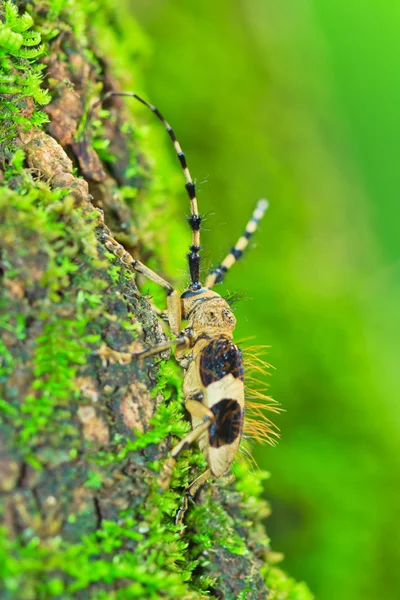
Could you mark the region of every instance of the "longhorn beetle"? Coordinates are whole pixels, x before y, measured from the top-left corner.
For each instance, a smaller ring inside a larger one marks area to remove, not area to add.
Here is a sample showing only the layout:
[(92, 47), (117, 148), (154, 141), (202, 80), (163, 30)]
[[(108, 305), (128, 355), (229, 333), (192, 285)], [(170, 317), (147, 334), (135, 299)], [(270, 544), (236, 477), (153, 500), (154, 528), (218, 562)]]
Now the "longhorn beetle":
[[(200, 232), (202, 217), (199, 213), (194, 184), (183, 152), (173, 130), (156, 107), (150, 104), (135, 93), (109, 91), (93, 105), (89, 113), (88, 120), (96, 107), (112, 96), (122, 96), (133, 97), (150, 109), (164, 125), (173, 143), (186, 180), (186, 190), (190, 200), (191, 212), (188, 222), (192, 232), (192, 242), (187, 255), (190, 277), (190, 285), (181, 295), (168, 282), (125, 251), (123, 247), (108, 235), (104, 235), (106, 247), (118, 255), (122, 261), (139, 273), (163, 287), (167, 292), (167, 316), (170, 329), (175, 339), (144, 350), (136, 354), (136, 358), (143, 358), (160, 353), (175, 346), (175, 356), (185, 373), (183, 386), (186, 408), (191, 416), (192, 430), (172, 450), (162, 469), (160, 477), (160, 487), (163, 491), (168, 487), (176, 460), (181, 452), (197, 440), (210, 468), (192, 482), (188, 488), (177, 519), (181, 521), (187, 506), (187, 497), (192, 497), (210, 476), (219, 477), (226, 473), (235, 458), (243, 431), (245, 403), (243, 360), (241, 350), (232, 342), (236, 319), (227, 301), (211, 288), (222, 282), (227, 272), (242, 255), (269, 203), (263, 199), (259, 201), (241, 237), (218, 267), (212, 270), (207, 277), (204, 286), (200, 280)], [(265, 424), (264, 434), (272, 433), (270, 427)], [(187, 322), (185, 329), (181, 330), (182, 319)], [(258, 426), (258, 432), (264, 428)]]

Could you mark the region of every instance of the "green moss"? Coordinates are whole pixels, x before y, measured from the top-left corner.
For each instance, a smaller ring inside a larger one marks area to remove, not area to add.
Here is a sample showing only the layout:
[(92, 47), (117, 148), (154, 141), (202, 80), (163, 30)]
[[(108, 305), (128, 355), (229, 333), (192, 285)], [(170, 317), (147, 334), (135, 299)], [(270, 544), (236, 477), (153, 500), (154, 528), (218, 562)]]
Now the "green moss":
[(271, 591), (269, 596), (269, 600), (313, 600), (314, 596), (310, 592), (305, 583), (301, 582), (297, 582), (292, 578), (288, 576), (281, 570), (275, 567), (266, 568), (266, 582)]
[[(88, 332), (88, 326), (96, 309), (91, 308), (94, 297), (82, 288), (80, 292), (71, 287), (71, 279), (81, 267), (90, 265), (97, 258), (97, 242), (94, 235), (95, 215), (75, 206), (64, 190), (51, 190), (43, 182), (35, 182), (28, 176), (19, 180), (20, 192), (5, 187), (0, 197), (0, 230), (4, 245), (3, 252), (6, 262), (8, 253), (13, 253), (13, 262), (18, 263), (26, 257), (27, 251), (24, 240), (33, 239), (40, 241), (43, 269), (38, 281), (47, 291), (48, 302), (41, 305), (40, 313), (35, 316), (41, 324), (41, 333), (36, 337), (31, 366), (34, 382), (23, 403), (19, 397), (15, 401), (20, 414), (13, 420), (17, 430), (17, 442), (27, 460), (36, 460), (31, 453), (57, 414), (59, 426), (54, 434), (54, 444), (75, 433), (69, 421), (71, 415), (68, 407), (70, 395), (78, 393), (75, 381), (78, 366), (84, 364), (91, 351), (91, 345), (99, 341), (99, 336)], [(5, 306), (4, 323), (17, 339), (24, 339), (26, 334), (25, 323), (26, 315), (19, 314), (20, 306)], [(26, 359), (23, 355), (13, 357), (9, 351), (2, 358), (2, 376), (17, 366), (16, 361), (22, 366)], [(6, 281), (23, 281), (26, 276), (16, 269), (11, 273), (6, 270)], [(90, 280), (91, 292), (101, 290), (105, 284), (104, 280)], [(64, 306), (65, 317), (60, 317), (57, 307), (62, 302)], [(9, 181), (19, 173), (9, 169), (8, 176)], [(28, 288), (36, 284), (28, 280), (24, 283)], [(2, 303), (7, 303), (7, 298), (3, 296)], [(12, 239), (17, 230), (18, 238)], [(89, 301), (85, 301), (88, 293)]]
[[(152, 529), (143, 534), (145, 525), (128, 518), (117, 523), (104, 521), (100, 533), (88, 537), (78, 544), (65, 545), (60, 539), (53, 540), (46, 546), (41, 546), (37, 538), (25, 545), (7, 539), (6, 531), (0, 531), (1, 540), (0, 559), (3, 566), (2, 579), (4, 598), (15, 598), (17, 593), (28, 600), (32, 598), (56, 598), (61, 593), (63, 598), (71, 598), (79, 592), (92, 589), (91, 598), (131, 599), (136, 598), (183, 597), (194, 600), (205, 596), (189, 591), (185, 581), (189, 579), (192, 566), (184, 570), (178, 569), (174, 563), (183, 559), (185, 544), (177, 539), (177, 534), (156, 523), (152, 523)], [(110, 589), (106, 591), (95, 591), (95, 583), (106, 583)], [(118, 551), (124, 543), (135, 544), (136, 550)], [(115, 590), (115, 582), (126, 582), (119, 592)], [(161, 537), (166, 541), (162, 545)]]
[(150, 429), (144, 433), (137, 431), (135, 439), (127, 440), (120, 436), (114, 437), (114, 447), (109, 451), (103, 451), (97, 452), (93, 459), (96, 464), (104, 466), (123, 461), (131, 453), (143, 449), (152, 444), (158, 444), (170, 434), (179, 438), (183, 436), (188, 432), (190, 425), (183, 417), (182, 377), (178, 372), (176, 363), (160, 363), (157, 385), (153, 389), (153, 396), (162, 391), (165, 400), (171, 400), (161, 404), (156, 413), (150, 420)]
[[(70, 421), (69, 403), (71, 396), (79, 393), (75, 383), (77, 367), (85, 363), (98, 337), (86, 329), (90, 321), (102, 305), (101, 289), (105, 282), (91, 279), (89, 289), (84, 267), (99, 261), (93, 230), (93, 216), (76, 206), (74, 210), (64, 192), (50, 190), (43, 182), (19, 181), (24, 194), (5, 188), (0, 200), (0, 228), (6, 256), (13, 249), (8, 243), (17, 223), (21, 238), (12, 261), (16, 264), (18, 255), (25, 256), (23, 238), (34, 236), (40, 239), (41, 252), (46, 258), (40, 278), (40, 285), (47, 289), (49, 301), (43, 305), (39, 315), (43, 333), (36, 338), (32, 359), (34, 383), (31, 391), (22, 403), (18, 397), (14, 404), (4, 404), (3, 419), (7, 422), (11, 415), (17, 431), (15, 443), (33, 467), (38, 469), (50, 459), (36, 450), (42, 434), (50, 435), (53, 454), (68, 435), (72, 445), (79, 436)], [(157, 478), (153, 476), (150, 484), (151, 490), (135, 521), (122, 512), (117, 523), (103, 520), (101, 530), (76, 544), (69, 544), (58, 538), (43, 543), (37, 538), (26, 540), (2, 540), (3, 585), (5, 594), (12, 598), (17, 589), (25, 598), (61, 596), (67, 598), (100, 582), (111, 586), (117, 581), (125, 581), (122, 592), (107, 591), (107, 598), (156, 598), (161, 594), (172, 599), (182, 595), (188, 598), (201, 598), (201, 594), (190, 590), (188, 582), (197, 563), (188, 556), (187, 542), (183, 541), (173, 519), (181, 499), (181, 490), (188, 482), (190, 466), (204, 464), (204, 458), (197, 451), (187, 451), (180, 460), (173, 481), (174, 487), (163, 495), (158, 494)], [(160, 442), (170, 434), (181, 438), (188, 430), (190, 425), (183, 418), (182, 377), (176, 364), (162, 363), (154, 395), (162, 392), (167, 401), (161, 404), (151, 423), (149, 431), (129, 441), (116, 437), (109, 451), (96, 453), (92, 458), (95, 463), (102, 466), (115, 465), (138, 452)], [(26, 335), (25, 315), (18, 316), (18, 307), (8, 307), (7, 326), (22, 341)], [(3, 359), (3, 378), (19, 366), (20, 357), (5, 353)], [(88, 475), (85, 486), (91, 489), (101, 489), (102, 473), (93, 469)], [(105, 263), (111, 279), (124, 277), (120, 267), (113, 271), (109, 263)], [(11, 274), (15, 281), (24, 280), (25, 275), (17, 268)], [(128, 545), (130, 549), (118, 552), (118, 560), (111, 560), (116, 550)], [(61, 319), (58, 310), (64, 305), (69, 316)], [(91, 597), (102, 597), (102, 593), (92, 592)], [(152, 467), (158, 471), (161, 463), (153, 463)], [(18, 173), (10, 170), (9, 181)]]
[(13, 98), (7, 97), (0, 98), (1, 123), (0, 128), (0, 144), (14, 137), (19, 126), (26, 130), (34, 126), (40, 126), (48, 121), (48, 116), (36, 108), (31, 112), (24, 98), (31, 97), (36, 105), (45, 105), (51, 100), (47, 91), (41, 87), (43, 78), (42, 73), (44, 66), (36, 60), (44, 54), (45, 46), (41, 43), (42, 35), (34, 26), (34, 21), (31, 15), (26, 12), (20, 15), (16, 6), (12, 1), (0, 2), (0, 94), (12, 94)]
[[(54, 598), (61, 594), (63, 598), (68, 598), (85, 589), (91, 598), (157, 598), (161, 596), (171, 598), (183, 597), (194, 600), (207, 596), (192, 589), (189, 583), (193, 569), (197, 567), (198, 562), (189, 557), (187, 544), (173, 520), (181, 499), (181, 492), (172, 488), (163, 494), (159, 494), (157, 478), (150, 477), (150, 491), (134, 519), (130, 516), (131, 511), (122, 511), (117, 522), (103, 520), (101, 530), (83, 539), (79, 544), (68, 544), (59, 537), (42, 544), (38, 537), (28, 541), (7, 539), (7, 533), (2, 529), (0, 543), (0, 562), (2, 566), (2, 581), (4, 597), (14, 598), (17, 591), (26, 599), (39, 597)], [(134, 460), (134, 452), (158, 442), (170, 432), (181, 436), (187, 431), (188, 425), (182, 418), (181, 386), (177, 374), (176, 365), (164, 365), (157, 388), (163, 390), (170, 402), (162, 405), (153, 420), (154, 429), (136, 439), (136, 443), (125, 445), (119, 453), (107, 455), (108, 460), (115, 463), (126, 457), (129, 452)], [(189, 451), (181, 458), (174, 482), (179, 488), (187, 482), (189, 466), (198, 463), (198, 453)], [(99, 489), (103, 483), (101, 473), (92, 470), (85, 485), (89, 488)], [(92, 589), (98, 582), (111, 588), (106, 592)], [(116, 582), (123, 586), (118, 592), (113, 589)]]

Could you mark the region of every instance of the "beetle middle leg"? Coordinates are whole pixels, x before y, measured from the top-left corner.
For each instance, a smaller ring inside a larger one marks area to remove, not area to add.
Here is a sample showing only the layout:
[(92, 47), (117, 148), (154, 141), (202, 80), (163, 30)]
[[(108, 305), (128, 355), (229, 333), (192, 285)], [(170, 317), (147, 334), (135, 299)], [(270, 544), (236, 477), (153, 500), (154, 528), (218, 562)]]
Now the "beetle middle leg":
[(184, 405), (190, 414), (201, 417), (203, 421), (191, 431), (172, 449), (169, 457), (164, 464), (160, 475), (159, 484), (162, 491), (166, 490), (169, 486), (174, 466), (175, 466), (177, 458), (181, 452), (189, 447), (194, 442), (200, 438), (209, 428), (215, 419), (215, 416), (212, 411), (203, 405), (202, 403), (195, 400), (188, 399)]
[(134, 354), (134, 358), (141, 359), (164, 352), (170, 349), (175, 346), (178, 350), (183, 351), (191, 346), (191, 337), (183, 335), (178, 338), (174, 340), (168, 340), (152, 347), (146, 348), (139, 352)]

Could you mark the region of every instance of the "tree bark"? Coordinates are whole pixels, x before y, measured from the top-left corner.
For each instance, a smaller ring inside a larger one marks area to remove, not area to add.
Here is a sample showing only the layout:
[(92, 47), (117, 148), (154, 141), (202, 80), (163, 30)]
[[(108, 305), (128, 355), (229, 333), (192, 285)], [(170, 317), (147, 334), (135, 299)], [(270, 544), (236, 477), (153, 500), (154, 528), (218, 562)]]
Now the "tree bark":
[[(122, 132), (130, 120), (119, 100), (109, 102), (101, 125), (88, 124), (89, 137), (83, 131), (88, 108), (102, 93), (118, 87), (109, 67), (117, 56), (106, 56), (101, 35), (114, 38), (111, 47), (118, 48), (121, 36), (128, 37), (124, 9), (112, 10), (104, 0), (94, 5), (35, 1), (28, 5), (17, 1), (18, 13), (13, 15), (9, 3), (1, 2), (3, 28), (3, 123), (1, 152), (2, 184), (0, 195), (0, 360), (0, 486), (2, 535), (0, 598), (232, 598), (260, 599), (268, 597), (266, 578), (275, 573), (270, 598), (308, 598), (308, 593), (267, 565), (271, 554), (261, 522), (269, 510), (253, 490), (260, 492), (260, 476), (249, 474), (240, 462), (237, 483), (228, 479), (205, 488), (187, 514), (184, 532), (173, 524), (184, 486), (206, 465), (199, 451), (190, 448), (179, 462), (170, 491), (158, 494), (157, 475), (171, 445), (171, 435), (180, 437), (190, 428), (182, 408), (181, 375), (177, 366), (160, 358), (137, 361), (131, 355), (164, 339), (162, 328), (147, 298), (139, 293), (132, 271), (104, 247), (104, 233), (109, 233), (131, 253), (145, 258), (150, 253), (138, 236), (138, 212), (144, 213), (140, 203), (150, 199), (152, 178), (140, 140)], [(39, 64), (45, 65), (45, 86), (52, 99), (39, 111), (40, 93), (33, 80)], [(34, 56), (27, 52), (40, 47), (39, 33), (46, 46)], [(33, 19), (23, 15), (26, 6)], [(43, 110), (50, 120), (46, 125)]]

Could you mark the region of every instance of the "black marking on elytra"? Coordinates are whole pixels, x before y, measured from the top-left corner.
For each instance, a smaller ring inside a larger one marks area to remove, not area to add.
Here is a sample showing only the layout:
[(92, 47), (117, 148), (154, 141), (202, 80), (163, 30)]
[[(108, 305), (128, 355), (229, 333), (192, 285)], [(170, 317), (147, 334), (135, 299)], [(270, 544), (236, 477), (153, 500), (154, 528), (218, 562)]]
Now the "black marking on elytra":
[(231, 253), (235, 258), (236, 260), (240, 259), (243, 254), (243, 251), (235, 247), (233, 249), (232, 247)]
[(185, 187), (188, 193), (190, 200), (192, 200), (196, 197), (195, 190), (195, 186), (194, 182), (190, 182), (186, 183)]
[(190, 396), (190, 399), (195, 401), (202, 402), (203, 402), (204, 398), (204, 395), (202, 391), (198, 391), (194, 393)]
[(243, 235), (243, 237), (245, 237), (248, 241), (251, 238), (254, 232), (246, 230), (245, 231)]
[(216, 418), (214, 422), (210, 425), (209, 432), (209, 442), (211, 447), (216, 448), (226, 445), (232, 444), (241, 434), (243, 427), (243, 412), (238, 402), (233, 399), (223, 399), (210, 408)]
[(194, 231), (199, 231), (201, 226), (202, 219), (203, 217), (199, 215), (190, 215), (192, 216), (188, 217), (188, 222), (193, 232)]
[(242, 353), (240, 349), (229, 339), (221, 337), (212, 340), (201, 352), (200, 365), (200, 374), (202, 382), (206, 387), (212, 383), (220, 380), (227, 375), (231, 374), (242, 381), (244, 380), (244, 371)]

